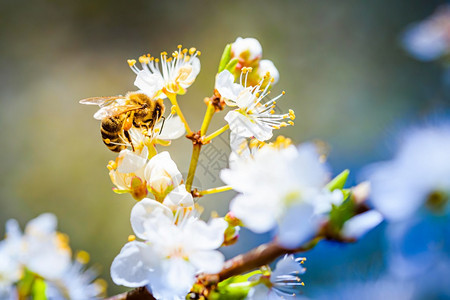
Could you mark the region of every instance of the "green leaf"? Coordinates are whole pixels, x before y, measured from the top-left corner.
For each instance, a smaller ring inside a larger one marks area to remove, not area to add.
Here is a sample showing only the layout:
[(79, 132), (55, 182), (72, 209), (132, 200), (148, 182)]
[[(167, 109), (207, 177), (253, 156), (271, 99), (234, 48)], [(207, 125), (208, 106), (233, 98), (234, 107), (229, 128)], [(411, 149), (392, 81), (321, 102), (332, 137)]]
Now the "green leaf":
[[(341, 205), (337, 206), (333, 205), (330, 214), (330, 223), (333, 227), (334, 230), (339, 231), (343, 226), (346, 221), (353, 217), (355, 208), (355, 204), (350, 197), (348, 199), (344, 201)], [(344, 192), (344, 196), (345, 198), (345, 194)]]
[(343, 189), (344, 186), (347, 180), (349, 173), (350, 173), (348, 169), (347, 169), (343, 171), (333, 179), (326, 185), (326, 188), (331, 191), (333, 191), (337, 189)]
[(262, 274), (261, 270), (258, 270), (248, 273), (242, 275), (234, 276), (219, 283), (216, 290), (210, 295), (209, 299), (214, 300), (229, 300), (234, 299), (238, 300), (245, 299), (250, 289), (254, 284), (253, 282), (249, 282), (248, 279), (252, 276), (256, 274)]
[(220, 62), (219, 66), (218, 73), (222, 72), (226, 67), (229, 62), (230, 62), (231, 56), (231, 44), (227, 44), (223, 52)]
[(46, 293), (46, 285), (45, 281), (41, 278), (36, 278), (34, 281), (32, 288), (31, 295), (32, 293), (32, 299), (35, 300), (47, 300)]
[(235, 72), (236, 65), (238, 64), (239, 60), (237, 58), (233, 58), (233, 59), (229, 61), (225, 68), (226, 70), (230, 71), (230, 73), (234, 74)]

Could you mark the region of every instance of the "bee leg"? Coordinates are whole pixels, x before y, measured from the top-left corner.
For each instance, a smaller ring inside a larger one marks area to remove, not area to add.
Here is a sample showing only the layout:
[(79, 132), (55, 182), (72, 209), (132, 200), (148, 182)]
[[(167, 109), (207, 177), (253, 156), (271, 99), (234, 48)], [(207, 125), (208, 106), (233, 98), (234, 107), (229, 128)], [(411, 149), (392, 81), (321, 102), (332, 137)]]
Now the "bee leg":
[(124, 130), (124, 134), (129, 143), (131, 144), (132, 149), (133, 153), (135, 150), (132, 140), (127, 130)]
[(165, 121), (165, 117), (163, 116), (161, 116), (162, 120), (163, 120), (162, 124), (160, 128), (159, 134), (161, 134), (162, 131), (164, 126)]

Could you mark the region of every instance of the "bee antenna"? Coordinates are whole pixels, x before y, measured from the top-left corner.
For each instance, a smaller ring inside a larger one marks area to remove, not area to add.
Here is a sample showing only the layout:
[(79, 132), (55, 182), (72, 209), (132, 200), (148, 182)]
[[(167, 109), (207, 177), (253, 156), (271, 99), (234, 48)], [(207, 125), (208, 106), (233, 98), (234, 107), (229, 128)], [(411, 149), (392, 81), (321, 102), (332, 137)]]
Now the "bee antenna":
[(161, 117), (163, 121), (160, 129), (159, 134), (161, 134), (165, 121), (166, 118), (163, 116), (161, 116)]

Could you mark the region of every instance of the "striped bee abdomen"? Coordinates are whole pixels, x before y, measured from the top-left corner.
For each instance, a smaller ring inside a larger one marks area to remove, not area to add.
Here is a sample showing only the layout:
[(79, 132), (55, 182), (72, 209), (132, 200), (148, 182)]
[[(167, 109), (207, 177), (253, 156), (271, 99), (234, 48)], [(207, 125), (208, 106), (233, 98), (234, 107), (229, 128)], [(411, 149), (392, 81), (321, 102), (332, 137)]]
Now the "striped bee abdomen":
[(126, 119), (126, 115), (117, 116), (103, 119), (101, 123), (101, 133), (104, 144), (112, 151), (116, 152), (120, 152), (122, 150), (127, 148), (121, 136), (123, 129), (123, 123)]

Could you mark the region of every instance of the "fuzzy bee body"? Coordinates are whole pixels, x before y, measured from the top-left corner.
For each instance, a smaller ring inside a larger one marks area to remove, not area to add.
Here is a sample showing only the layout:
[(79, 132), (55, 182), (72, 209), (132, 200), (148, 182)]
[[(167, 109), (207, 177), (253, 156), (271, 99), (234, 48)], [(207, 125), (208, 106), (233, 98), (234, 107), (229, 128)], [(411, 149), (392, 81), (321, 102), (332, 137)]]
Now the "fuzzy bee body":
[(152, 100), (147, 95), (140, 93), (129, 93), (124, 97), (97, 97), (81, 100), (80, 103), (85, 104), (99, 105), (102, 108), (94, 114), (94, 118), (101, 120), (101, 135), (104, 143), (112, 152), (119, 152), (129, 146), (134, 147), (129, 132), (132, 127), (148, 131), (153, 130), (154, 126), (162, 117), (165, 108), (162, 99)]

